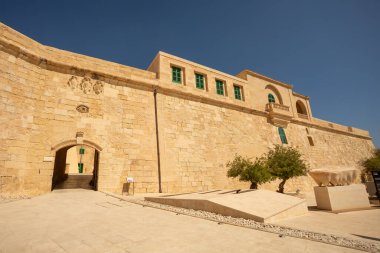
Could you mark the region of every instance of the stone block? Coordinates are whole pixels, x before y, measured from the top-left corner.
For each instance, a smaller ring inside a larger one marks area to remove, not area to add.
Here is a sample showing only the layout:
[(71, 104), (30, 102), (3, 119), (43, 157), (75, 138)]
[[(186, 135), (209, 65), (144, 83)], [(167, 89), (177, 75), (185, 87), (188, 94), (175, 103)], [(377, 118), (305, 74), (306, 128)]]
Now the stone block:
[(316, 169), (309, 172), (309, 173), (319, 186), (329, 186), (330, 184), (335, 186), (340, 185), (349, 185), (355, 183), (358, 179), (360, 175), (360, 171), (354, 168), (348, 168), (344, 167), (342, 168), (334, 168)]
[(354, 185), (343, 186), (323, 187), (316, 186), (314, 189), (315, 196), (318, 208), (331, 211), (341, 211), (354, 209), (369, 208), (370, 204), (366, 190), (365, 186), (361, 184), (352, 184)]

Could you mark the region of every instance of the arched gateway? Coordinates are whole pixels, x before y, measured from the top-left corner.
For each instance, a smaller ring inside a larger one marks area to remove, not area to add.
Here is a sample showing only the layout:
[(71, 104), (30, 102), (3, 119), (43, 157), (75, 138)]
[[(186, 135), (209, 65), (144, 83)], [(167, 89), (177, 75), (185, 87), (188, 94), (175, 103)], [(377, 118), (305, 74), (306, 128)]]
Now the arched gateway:
[(99, 155), (102, 148), (98, 145), (90, 141), (84, 140), (80, 143), (75, 140), (68, 140), (52, 147), (52, 151), (55, 151), (54, 169), (51, 184), (51, 190), (58, 189), (80, 188), (97, 190), (99, 163)]

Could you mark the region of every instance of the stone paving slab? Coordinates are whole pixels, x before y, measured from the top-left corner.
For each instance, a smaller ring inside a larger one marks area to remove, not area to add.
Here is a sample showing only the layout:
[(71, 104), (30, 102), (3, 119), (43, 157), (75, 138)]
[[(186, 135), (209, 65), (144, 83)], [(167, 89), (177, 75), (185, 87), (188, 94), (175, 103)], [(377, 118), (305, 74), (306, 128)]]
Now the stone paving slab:
[(39, 197), (0, 204), (0, 253), (27, 252), (132, 252), (219, 252), (353, 252), (359, 251), (316, 242), (289, 237), (280, 237), (275, 234), (228, 225), (219, 225), (215, 222), (182, 215), (175, 215), (174, 213), (152, 208), (144, 207), (123, 201), (99, 192), (77, 189), (79, 190), (58, 190)]
[(274, 224), (286, 226), (301, 229), (305, 229), (316, 232), (332, 234), (360, 240), (366, 240), (372, 242), (380, 242), (380, 208), (373, 207), (371, 210), (364, 210), (340, 213), (335, 213), (318, 210), (310, 210), (308, 214), (299, 217), (286, 219), (274, 222)]

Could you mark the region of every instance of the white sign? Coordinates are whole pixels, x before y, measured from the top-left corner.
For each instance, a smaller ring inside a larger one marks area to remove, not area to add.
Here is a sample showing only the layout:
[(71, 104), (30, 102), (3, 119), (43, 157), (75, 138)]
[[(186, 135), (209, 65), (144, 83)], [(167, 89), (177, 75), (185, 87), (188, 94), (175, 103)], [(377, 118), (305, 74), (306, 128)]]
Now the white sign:
[(132, 177), (127, 177), (127, 183), (131, 183), (134, 182), (134, 178)]
[(43, 161), (46, 162), (53, 162), (54, 160), (54, 156), (44, 156)]

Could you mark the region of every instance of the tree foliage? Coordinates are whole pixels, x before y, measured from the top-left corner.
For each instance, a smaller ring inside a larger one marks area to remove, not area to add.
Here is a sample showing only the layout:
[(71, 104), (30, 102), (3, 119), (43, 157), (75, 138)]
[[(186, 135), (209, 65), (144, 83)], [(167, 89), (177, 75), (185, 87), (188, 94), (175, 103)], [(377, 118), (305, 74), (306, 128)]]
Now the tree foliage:
[(362, 162), (362, 165), (365, 169), (367, 173), (368, 173), (372, 171), (380, 171), (380, 149), (377, 149), (372, 157), (367, 159)]
[(364, 169), (362, 172), (361, 177), (363, 182), (370, 181), (372, 181), (371, 171), (380, 171), (380, 149), (378, 149), (374, 151), (373, 156), (369, 158), (362, 161), (361, 164), (364, 168)]
[(286, 147), (276, 144), (274, 148), (269, 150), (269, 152), (258, 158), (253, 162), (248, 158), (243, 157), (239, 155), (235, 155), (234, 161), (226, 163), (228, 168), (227, 176), (235, 178), (238, 177), (240, 181), (252, 182), (251, 183), (250, 189), (257, 189), (258, 185), (272, 180), (276, 178), (281, 180), (279, 187), (278, 192), (283, 193), (284, 191), (284, 186), (287, 180), (293, 177), (302, 176), (306, 175), (308, 168), (299, 151), (291, 147)]
[(251, 184), (250, 189), (257, 189), (258, 185), (272, 180), (272, 177), (267, 167), (265, 160), (257, 158), (253, 163), (250, 158), (243, 157), (239, 155), (235, 155), (234, 161), (226, 163), (228, 168), (229, 168), (227, 172), (227, 176), (235, 178), (238, 177), (240, 181), (250, 182)]
[(308, 168), (300, 153), (297, 149), (290, 147), (286, 147), (279, 145), (275, 145), (275, 147), (269, 151), (266, 155), (266, 159), (267, 166), (272, 176), (281, 180), (279, 187), (278, 192), (283, 193), (284, 191), (284, 186), (287, 180), (293, 177), (302, 176), (306, 175)]

